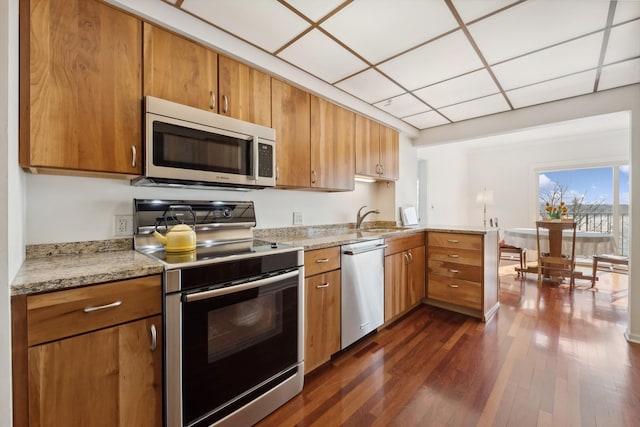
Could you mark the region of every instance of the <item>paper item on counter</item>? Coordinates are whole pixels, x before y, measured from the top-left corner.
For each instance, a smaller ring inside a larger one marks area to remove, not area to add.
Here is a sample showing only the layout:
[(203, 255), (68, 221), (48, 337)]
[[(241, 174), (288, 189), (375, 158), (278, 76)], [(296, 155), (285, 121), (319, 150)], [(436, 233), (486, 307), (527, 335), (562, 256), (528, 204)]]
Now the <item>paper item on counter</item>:
[(401, 215), (402, 221), (404, 226), (417, 225), (418, 225), (418, 220), (416, 208), (412, 206), (405, 208), (401, 208)]

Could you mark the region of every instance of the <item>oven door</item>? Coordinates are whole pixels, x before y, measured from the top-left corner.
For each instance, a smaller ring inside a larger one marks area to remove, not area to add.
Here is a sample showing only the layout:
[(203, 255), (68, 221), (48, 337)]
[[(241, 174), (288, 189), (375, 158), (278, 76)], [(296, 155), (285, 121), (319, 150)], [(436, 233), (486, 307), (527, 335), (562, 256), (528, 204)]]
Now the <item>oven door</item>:
[[(181, 321), (182, 325), (180, 346), (182, 426), (210, 425), (230, 414), (296, 374), (302, 361), (300, 300), (301, 302), (300, 272), (296, 271), (218, 289), (183, 293), (180, 297)], [(167, 342), (167, 351), (171, 352), (170, 342)], [(168, 365), (167, 375), (173, 375)]]

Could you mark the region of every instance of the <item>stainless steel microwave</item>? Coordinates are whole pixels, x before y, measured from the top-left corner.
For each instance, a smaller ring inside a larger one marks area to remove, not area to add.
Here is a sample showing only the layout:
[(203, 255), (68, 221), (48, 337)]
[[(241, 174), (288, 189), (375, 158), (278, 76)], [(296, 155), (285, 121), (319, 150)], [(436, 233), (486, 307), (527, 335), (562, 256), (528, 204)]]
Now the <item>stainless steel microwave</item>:
[(275, 130), (270, 128), (150, 96), (145, 96), (145, 151), (144, 176), (133, 180), (132, 185), (142, 185), (222, 187), (255, 188), (274, 187), (276, 182), (275, 169)]

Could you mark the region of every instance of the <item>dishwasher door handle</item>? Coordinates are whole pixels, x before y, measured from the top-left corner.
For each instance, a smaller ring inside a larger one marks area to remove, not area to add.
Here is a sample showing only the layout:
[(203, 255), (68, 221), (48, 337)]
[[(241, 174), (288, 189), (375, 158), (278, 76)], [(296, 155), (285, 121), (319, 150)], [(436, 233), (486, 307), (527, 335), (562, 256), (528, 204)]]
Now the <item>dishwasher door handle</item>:
[(346, 255), (356, 255), (360, 254), (377, 250), (383, 249), (388, 247), (388, 244), (380, 244), (382, 245), (377, 245), (373, 247), (363, 248), (365, 249), (349, 250), (345, 250), (343, 253)]

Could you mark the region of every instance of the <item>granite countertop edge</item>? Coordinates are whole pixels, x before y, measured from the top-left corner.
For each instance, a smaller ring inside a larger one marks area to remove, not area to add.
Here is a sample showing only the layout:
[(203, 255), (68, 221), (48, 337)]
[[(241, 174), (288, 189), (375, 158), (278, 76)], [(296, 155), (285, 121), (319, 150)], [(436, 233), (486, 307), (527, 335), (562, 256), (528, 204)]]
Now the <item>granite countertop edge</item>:
[[(26, 248), (27, 256), (10, 287), (10, 295), (14, 296), (52, 291), (129, 279), (163, 273), (163, 264), (134, 250), (131, 238), (100, 241), (76, 242), (56, 244), (31, 245)], [(399, 237), (425, 231), (460, 232), (475, 234), (485, 234), (496, 230), (477, 227), (440, 226), (392, 227), (382, 224), (390, 228), (384, 231), (355, 230), (355, 228), (333, 226), (321, 227), (306, 227), (254, 230), (254, 236), (260, 239), (302, 247), (305, 251), (333, 247), (365, 240)]]

